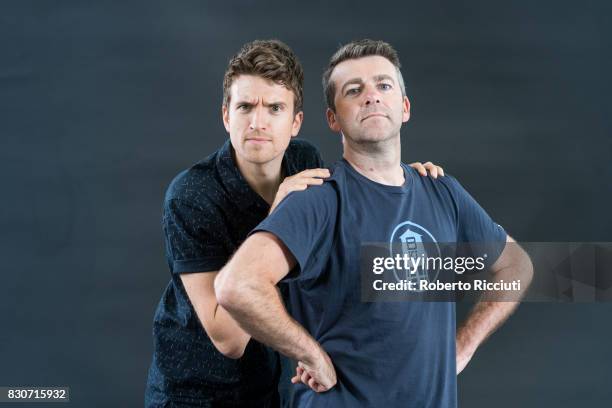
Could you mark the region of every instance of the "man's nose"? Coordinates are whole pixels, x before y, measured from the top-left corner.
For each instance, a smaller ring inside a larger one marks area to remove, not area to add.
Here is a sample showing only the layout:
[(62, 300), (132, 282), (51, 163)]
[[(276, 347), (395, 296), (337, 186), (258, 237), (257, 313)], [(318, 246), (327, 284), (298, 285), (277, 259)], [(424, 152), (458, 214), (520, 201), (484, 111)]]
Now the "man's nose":
[(254, 130), (265, 130), (266, 128), (266, 116), (261, 107), (256, 107), (252, 112), (249, 129)]
[(380, 94), (377, 89), (369, 87), (366, 89), (364, 94), (365, 98), (365, 105), (375, 104), (380, 103)]

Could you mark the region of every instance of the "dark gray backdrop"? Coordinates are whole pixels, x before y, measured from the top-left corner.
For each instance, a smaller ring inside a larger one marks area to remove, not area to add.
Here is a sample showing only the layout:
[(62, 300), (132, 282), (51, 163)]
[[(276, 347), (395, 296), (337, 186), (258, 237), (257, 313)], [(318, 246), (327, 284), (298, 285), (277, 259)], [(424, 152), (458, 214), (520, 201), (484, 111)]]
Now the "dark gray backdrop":
[[(226, 137), (220, 118), (222, 76), (228, 59), (246, 40), (277, 37), (292, 46), (306, 67), (305, 120), (301, 135), (318, 145), (329, 163), (340, 157), (340, 140), (326, 128), (320, 79), (323, 66), (339, 44), (362, 36), (387, 40), (400, 51), (413, 117), (403, 129), (403, 161), (433, 160), (455, 175), (507, 231), (521, 241), (611, 241), (612, 151), (610, 116), (610, 2), (541, 1), (419, 2), (309, 5), (284, 2), (222, 2), (218, 5), (192, 1), (127, 3), (122, 1), (92, 3), (75, 1), (5, 2), (0, 7), (0, 64), (1, 182), (0, 245), (3, 260), (0, 293), (0, 385), (70, 385), (74, 407), (140, 406), (151, 353), (151, 324), (153, 312), (169, 276), (163, 257), (160, 215), (164, 188), (177, 172), (216, 149)], [(612, 304), (527, 304), (481, 348), (459, 380), (460, 401), (463, 407), (605, 406), (610, 404)]]

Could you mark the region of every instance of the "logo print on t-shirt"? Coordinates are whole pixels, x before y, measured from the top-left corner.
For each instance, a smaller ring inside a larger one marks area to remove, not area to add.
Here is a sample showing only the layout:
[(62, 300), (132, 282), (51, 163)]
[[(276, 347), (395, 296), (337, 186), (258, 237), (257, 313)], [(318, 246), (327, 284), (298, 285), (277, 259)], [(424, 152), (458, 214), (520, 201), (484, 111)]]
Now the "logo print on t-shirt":
[(410, 221), (406, 221), (397, 225), (392, 232), (390, 240), (390, 255), (394, 258), (398, 255), (403, 258), (407, 254), (409, 268), (405, 269), (394, 269), (394, 276), (399, 283), (401, 280), (412, 281), (417, 285), (420, 280), (426, 280), (429, 282), (436, 279), (438, 274), (438, 270), (427, 270), (426, 265), (426, 260), (428, 256), (433, 257), (439, 257), (441, 252), (439, 247), (435, 238), (427, 229), (420, 225)]

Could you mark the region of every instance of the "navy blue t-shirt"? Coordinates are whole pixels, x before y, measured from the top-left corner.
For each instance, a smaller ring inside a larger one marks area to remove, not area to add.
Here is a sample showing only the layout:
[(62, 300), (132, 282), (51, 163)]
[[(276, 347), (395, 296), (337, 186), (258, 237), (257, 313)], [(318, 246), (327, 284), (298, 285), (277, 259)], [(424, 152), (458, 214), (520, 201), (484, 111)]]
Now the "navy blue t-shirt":
[[(171, 274), (171, 279), (163, 294), (156, 311), (153, 325), (154, 351), (145, 394), (145, 407), (184, 406), (215, 407), (277, 407), (279, 403), (277, 390), (280, 370), (278, 353), (254, 340), (250, 340), (241, 359), (231, 359), (224, 356), (217, 350), (203, 328), (190, 302), (180, 278), (181, 273), (218, 271), (223, 267), (251, 230), (267, 216), (270, 208), (269, 204), (250, 187), (236, 166), (229, 139), (219, 150), (178, 175), (169, 186), (164, 201), (162, 226), (164, 230), (166, 257)], [(290, 176), (306, 169), (322, 167), (323, 163), (316, 148), (306, 141), (293, 138), (284, 155), (282, 166), (284, 176)]]
[(291, 193), (254, 231), (267, 231), (276, 235), (296, 258), (298, 265), (285, 279), (290, 289), (288, 309), (292, 316), (307, 329), (329, 355), (337, 371), (338, 384), (328, 392), (317, 394), (304, 385), (295, 386), (294, 407), (453, 407), (457, 405), (456, 388), (455, 305), (451, 302), (362, 302), (360, 298), (360, 245), (367, 242), (398, 242), (399, 236), (409, 231), (437, 242), (493, 242), (495, 247), (488, 260), (493, 263), (505, 246), (506, 234), (486, 213), (452, 176), (439, 178), (419, 177), (413, 169), (404, 165), (405, 181), (403, 186), (387, 186), (370, 180), (354, 170), (344, 159), (334, 166), (332, 176), (321, 186), (313, 186), (304, 191)]

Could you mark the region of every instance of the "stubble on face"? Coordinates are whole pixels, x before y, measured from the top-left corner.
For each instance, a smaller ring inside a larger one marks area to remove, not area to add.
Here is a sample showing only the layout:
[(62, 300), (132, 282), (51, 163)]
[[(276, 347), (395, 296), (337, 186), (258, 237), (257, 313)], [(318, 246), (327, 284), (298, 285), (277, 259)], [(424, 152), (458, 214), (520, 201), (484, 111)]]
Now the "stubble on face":
[(238, 160), (260, 165), (275, 161), (280, 161), (289, 144), (291, 137), (296, 133), (294, 127), (295, 116), (293, 111), (294, 97), (293, 92), (282, 85), (257, 76), (247, 75), (241, 75), (235, 79), (230, 88), (230, 102), (224, 113), (224, 123), (228, 132)]
[(384, 57), (376, 56), (368, 56), (363, 58), (344, 61), (336, 66), (330, 78), (336, 85), (335, 107), (335, 118), (346, 141), (359, 145), (363, 148), (377, 149), (380, 144), (399, 138), (401, 124), (406, 120), (405, 113), (404, 98), (400, 87), (397, 69), (393, 64)]

